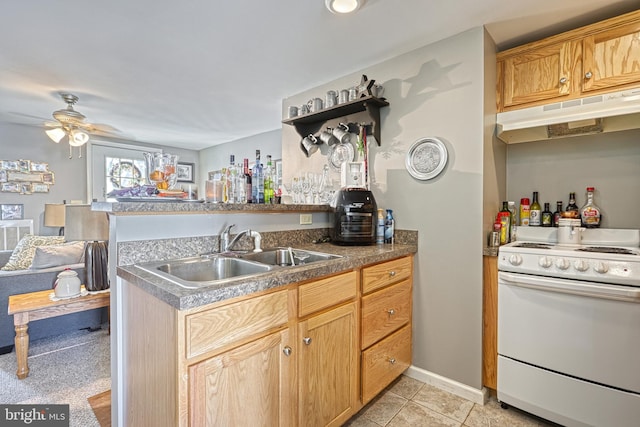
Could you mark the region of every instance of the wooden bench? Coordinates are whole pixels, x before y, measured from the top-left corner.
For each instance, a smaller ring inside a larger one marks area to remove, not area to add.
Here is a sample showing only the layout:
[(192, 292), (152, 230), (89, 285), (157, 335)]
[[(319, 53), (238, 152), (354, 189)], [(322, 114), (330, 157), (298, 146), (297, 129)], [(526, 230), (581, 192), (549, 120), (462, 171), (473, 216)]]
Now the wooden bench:
[(110, 305), (110, 292), (94, 293), (83, 296), (55, 301), (50, 298), (52, 290), (41, 291), (9, 296), (8, 307), (8, 314), (14, 316), (15, 335), (15, 345), (17, 361), (17, 378), (22, 379), (27, 378), (29, 371), (27, 358), (29, 345), (28, 326), (29, 321), (50, 318), (72, 313), (103, 307)]

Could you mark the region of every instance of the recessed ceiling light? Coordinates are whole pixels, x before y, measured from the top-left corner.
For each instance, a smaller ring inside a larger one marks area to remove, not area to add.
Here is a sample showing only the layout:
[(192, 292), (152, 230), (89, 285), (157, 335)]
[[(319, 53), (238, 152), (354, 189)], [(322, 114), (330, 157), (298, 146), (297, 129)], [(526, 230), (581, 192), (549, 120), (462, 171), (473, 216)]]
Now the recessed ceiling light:
[(350, 13), (355, 11), (359, 9), (366, 0), (325, 0), (325, 4), (328, 10), (333, 13), (342, 14)]

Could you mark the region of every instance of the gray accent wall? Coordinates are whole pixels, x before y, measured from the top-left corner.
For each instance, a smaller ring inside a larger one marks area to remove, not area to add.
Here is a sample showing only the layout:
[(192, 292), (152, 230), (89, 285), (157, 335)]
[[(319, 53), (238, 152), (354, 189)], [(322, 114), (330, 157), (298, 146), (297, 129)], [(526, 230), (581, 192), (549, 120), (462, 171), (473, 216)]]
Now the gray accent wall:
[[(482, 345), (482, 249), (484, 241), (483, 221), (484, 156), (485, 149), (493, 149), (493, 123), (495, 119), (495, 47), (482, 28), (477, 28), (371, 66), (283, 100), (283, 117), (289, 105), (299, 105), (314, 97), (323, 98), (327, 90), (345, 88), (359, 83), (362, 73), (384, 86), (390, 106), (381, 109), (381, 146), (370, 145), (370, 162), (372, 189), (379, 208), (393, 208), (397, 228), (419, 231), (419, 249), (416, 257), (414, 283), (414, 323), (413, 366), (465, 384), (476, 389), (481, 389)], [(429, 181), (420, 181), (411, 177), (405, 169), (405, 155), (413, 142), (422, 137), (439, 137), (448, 148), (449, 160), (443, 174)], [(327, 146), (307, 159), (299, 148), (300, 137), (292, 126), (283, 125), (282, 136), (285, 184), (300, 170), (320, 171), (327, 160)], [(499, 198), (498, 180), (504, 177), (504, 146), (496, 145), (499, 154), (489, 154), (489, 166), (495, 168), (494, 162), (500, 163), (501, 173), (492, 172), (488, 185), (494, 186), (489, 192), (496, 202)], [(487, 91), (489, 98), (485, 101), (485, 87)]]
[(509, 200), (514, 200), (518, 204), (522, 197), (532, 198), (532, 191), (539, 191), (540, 203), (550, 202), (551, 210), (555, 210), (556, 201), (561, 200), (566, 208), (570, 192), (575, 192), (579, 207), (586, 202), (586, 186), (595, 186), (594, 200), (597, 206), (601, 208), (603, 215), (602, 227), (640, 229), (640, 130), (631, 130), (612, 133), (574, 137), (563, 139), (509, 145), (507, 149), (507, 193)]

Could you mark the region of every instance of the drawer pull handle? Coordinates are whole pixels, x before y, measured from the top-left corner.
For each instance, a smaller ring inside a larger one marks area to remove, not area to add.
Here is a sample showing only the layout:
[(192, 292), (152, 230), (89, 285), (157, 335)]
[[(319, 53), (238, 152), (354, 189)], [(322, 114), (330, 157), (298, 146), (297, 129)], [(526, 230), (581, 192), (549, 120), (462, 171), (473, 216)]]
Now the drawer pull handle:
[(303, 338), (303, 340), (304, 344), (309, 345), (311, 344), (312, 340), (310, 337), (307, 337)]
[(389, 361), (391, 364), (395, 364), (396, 363), (396, 359), (394, 358), (390, 358)]
[(585, 78), (587, 79), (591, 79), (593, 75), (591, 71), (589, 71), (585, 73)]
[(389, 274), (390, 277), (394, 277), (396, 274), (396, 272), (394, 271), (390, 271)]
[(568, 80), (566, 77), (562, 77), (561, 79), (560, 77), (560, 81), (559, 79), (560, 84), (566, 84)]
[(283, 352), (286, 356), (290, 356), (292, 354), (292, 350), (291, 347), (287, 346), (283, 349)]
[(388, 312), (389, 315), (392, 316), (396, 314), (396, 311), (393, 309), (389, 309)]

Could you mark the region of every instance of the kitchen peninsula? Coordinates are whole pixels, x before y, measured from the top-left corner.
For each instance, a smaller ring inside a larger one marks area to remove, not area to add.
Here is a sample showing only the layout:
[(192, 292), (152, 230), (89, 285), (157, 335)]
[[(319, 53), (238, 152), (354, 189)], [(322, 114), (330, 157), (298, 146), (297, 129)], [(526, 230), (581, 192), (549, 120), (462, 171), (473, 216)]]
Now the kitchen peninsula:
[[(325, 205), (217, 205), (198, 203), (93, 203), (93, 209), (110, 213), (110, 274), (112, 285), (112, 332), (112, 425), (158, 425), (171, 420), (171, 425), (208, 425), (214, 420), (255, 419), (267, 425), (340, 425), (411, 364), (411, 301), (413, 255), (417, 250), (415, 232), (398, 232), (399, 244), (390, 245), (345, 247), (310, 242), (326, 234), (332, 209)], [(249, 227), (263, 234), (263, 247), (286, 246), (334, 254), (342, 257), (312, 264), (286, 267), (199, 289), (187, 289), (134, 266), (147, 261), (182, 258), (217, 251), (220, 231), (231, 223), (239, 225), (234, 233)], [(299, 212), (312, 213), (315, 229), (300, 228), (296, 220)]]

